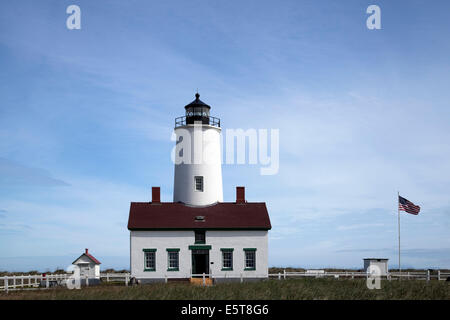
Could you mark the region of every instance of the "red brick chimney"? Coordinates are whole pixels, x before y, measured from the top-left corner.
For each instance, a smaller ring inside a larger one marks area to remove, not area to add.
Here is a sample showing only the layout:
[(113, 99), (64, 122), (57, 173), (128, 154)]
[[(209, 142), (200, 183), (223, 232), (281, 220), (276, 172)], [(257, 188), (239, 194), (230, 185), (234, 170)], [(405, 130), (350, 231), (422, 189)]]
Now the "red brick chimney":
[(239, 187), (236, 187), (236, 203), (241, 203), (239, 204), (245, 203), (245, 187), (241, 186), (237, 186)]
[(85, 249), (85, 254), (88, 254), (88, 248)]
[(152, 187), (152, 203), (160, 203), (160, 187)]

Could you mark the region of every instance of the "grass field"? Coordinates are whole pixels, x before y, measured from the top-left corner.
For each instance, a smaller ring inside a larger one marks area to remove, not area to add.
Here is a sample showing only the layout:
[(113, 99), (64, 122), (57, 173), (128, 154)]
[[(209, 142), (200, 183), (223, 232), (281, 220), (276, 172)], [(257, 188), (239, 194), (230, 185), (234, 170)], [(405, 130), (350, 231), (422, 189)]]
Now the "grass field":
[(74, 290), (70, 290), (63, 288), (20, 291), (12, 291), (8, 293), (0, 293), (0, 299), (93, 299), (149, 299), (153, 300), (168, 299), (181, 300), (185, 299), (194, 300), (200, 299), (207, 300), (211, 299), (264, 300), (271, 300), (336, 299), (437, 299), (450, 300), (450, 283), (443, 281), (430, 281), (430, 282), (414, 280), (406, 281), (382, 281), (380, 290), (368, 290), (365, 280), (352, 280), (320, 279), (308, 278), (306, 279), (268, 280), (263, 282), (218, 284), (211, 287), (204, 287), (181, 283), (157, 284), (128, 287), (117, 285), (102, 285)]

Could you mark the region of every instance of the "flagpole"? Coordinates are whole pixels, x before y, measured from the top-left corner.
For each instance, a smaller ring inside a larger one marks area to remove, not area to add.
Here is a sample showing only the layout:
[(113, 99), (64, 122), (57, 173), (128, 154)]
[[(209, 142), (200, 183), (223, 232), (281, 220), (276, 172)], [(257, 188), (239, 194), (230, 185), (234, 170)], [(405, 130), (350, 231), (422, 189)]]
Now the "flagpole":
[(398, 212), (398, 250), (399, 258), (398, 256), (399, 272), (399, 280), (401, 280), (401, 268), (400, 251), (400, 218), (399, 201), (399, 190), (398, 193), (398, 202), (397, 206)]

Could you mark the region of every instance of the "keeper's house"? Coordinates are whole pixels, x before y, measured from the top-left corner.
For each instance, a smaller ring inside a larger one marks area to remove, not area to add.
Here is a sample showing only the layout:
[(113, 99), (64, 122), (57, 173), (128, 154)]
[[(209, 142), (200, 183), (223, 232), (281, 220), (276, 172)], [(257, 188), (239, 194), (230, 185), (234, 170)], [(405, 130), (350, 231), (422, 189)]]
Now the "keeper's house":
[[(130, 264), (131, 276), (142, 283), (170, 280), (187, 280), (204, 276), (217, 282), (237, 280), (260, 280), (268, 277), (268, 230), (272, 229), (265, 202), (246, 202), (244, 187), (236, 187), (236, 202), (223, 202), (220, 145), (220, 120), (209, 116), (209, 106), (200, 101), (197, 93), (195, 101), (185, 107), (187, 116), (175, 119), (175, 132), (177, 136), (176, 154), (187, 154), (197, 157), (199, 144), (201, 150), (208, 149), (208, 162), (175, 161), (174, 202), (160, 202), (160, 187), (152, 187), (152, 202), (131, 202), (128, 226), (130, 232)], [(195, 139), (186, 136), (195, 130), (200, 130)], [(186, 141), (192, 141), (188, 146)]]

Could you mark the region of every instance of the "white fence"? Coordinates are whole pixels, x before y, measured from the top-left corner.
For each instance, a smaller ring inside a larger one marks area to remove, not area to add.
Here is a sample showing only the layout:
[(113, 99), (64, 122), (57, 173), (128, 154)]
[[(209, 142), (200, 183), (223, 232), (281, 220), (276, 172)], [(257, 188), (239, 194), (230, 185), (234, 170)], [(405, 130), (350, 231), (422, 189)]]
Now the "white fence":
[[(43, 274), (41, 275), (16, 275), (0, 277), (0, 291), (21, 290), (52, 287), (56, 285), (65, 285), (67, 281), (73, 274)], [(309, 277), (318, 278), (330, 277), (338, 279), (341, 278), (346, 279), (367, 278), (368, 274), (365, 272), (352, 271), (334, 272), (329, 272), (322, 270), (309, 270), (302, 272), (287, 272), (285, 270), (282, 272), (268, 274), (269, 278), (281, 279)], [(403, 280), (445, 280), (450, 277), (450, 273), (444, 273), (439, 270), (432, 275), (430, 271), (418, 272), (393, 272), (381, 277), (388, 280), (397, 280), (401, 278)], [(127, 287), (131, 278), (129, 273), (100, 273), (100, 279), (107, 282), (115, 282), (124, 283)], [(209, 278), (215, 279), (220, 278), (228, 278), (225, 276), (220, 276), (202, 273), (204, 274), (192, 274), (191, 277), (198, 277), (202, 279), (203, 284), (206, 284), (206, 279)], [(244, 282), (245, 278), (242, 273), (240, 276), (240, 282)], [(86, 278), (84, 284), (89, 286), (89, 279)], [(165, 277), (165, 283), (169, 279)]]
[(62, 284), (67, 280), (70, 275), (66, 274), (47, 274), (45, 275), (16, 275), (0, 277), (0, 289), (5, 291), (19, 289), (30, 289), (37, 288), (43, 285), (47, 288), (56, 284)]
[[(73, 274), (43, 274), (41, 275), (16, 275), (0, 277), (0, 291), (19, 290), (33, 289), (42, 288), (47, 288), (52, 287), (56, 285), (65, 285), (67, 281)], [(104, 273), (99, 276), (107, 281), (105, 282), (121, 282), (128, 286), (130, 279), (130, 273)], [(89, 280), (86, 276), (86, 279), (82, 279), (85, 285), (89, 286)]]
[(128, 284), (130, 280), (130, 274), (128, 273), (101, 273), (100, 276), (101, 279), (103, 279), (107, 282), (125, 282), (125, 285), (129, 285)]
[[(367, 278), (369, 274), (363, 271), (353, 271), (333, 272), (329, 272), (322, 270), (309, 270), (302, 272), (286, 272), (285, 270), (282, 272), (269, 274), (269, 277), (281, 279), (291, 278), (308, 277), (320, 278), (324, 277), (343, 278), (349, 278), (353, 279), (358, 278)], [(444, 273), (438, 270), (436, 274), (431, 274), (430, 271), (416, 272), (392, 272), (380, 277), (389, 280), (396, 280), (400, 279), (413, 280), (430, 280), (434, 279), (439, 280), (445, 280), (450, 277), (450, 273)]]

